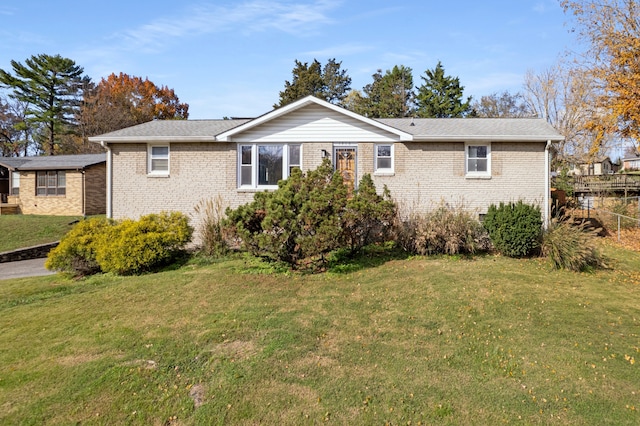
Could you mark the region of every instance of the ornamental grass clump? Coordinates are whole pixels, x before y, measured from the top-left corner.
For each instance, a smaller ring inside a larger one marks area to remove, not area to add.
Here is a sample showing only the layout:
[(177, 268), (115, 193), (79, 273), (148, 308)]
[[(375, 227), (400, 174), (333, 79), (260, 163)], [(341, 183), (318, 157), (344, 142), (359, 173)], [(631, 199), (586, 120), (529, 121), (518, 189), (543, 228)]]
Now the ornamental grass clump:
[(200, 216), (200, 222), (198, 229), (201, 242), (200, 249), (205, 255), (217, 257), (226, 255), (229, 251), (229, 246), (227, 243), (227, 229), (223, 226), (224, 214), (224, 204), (221, 196), (217, 195), (215, 198), (200, 201), (194, 208), (195, 213)]
[(554, 219), (547, 230), (543, 234), (542, 247), (542, 255), (549, 259), (556, 269), (564, 269), (578, 272), (605, 266), (604, 260), (602, 256), (598, 251), (596, 247), (597, 235), (598, 230), (589, 229), (583, 224), (574, 224), (569, 221), (561, 221)]
[(439, 207), (425, 214), (412, 213), (408, 220), (398, 220), (396, 224), (396, 236), (397, 242), (406, 252), (422, 255), (445, 254), (451, 255), (460, 254), (472, 254), (488, 250), (491, 245), (487, 232), (473, 214), (462, 207), (452, 208), (443, 203)]

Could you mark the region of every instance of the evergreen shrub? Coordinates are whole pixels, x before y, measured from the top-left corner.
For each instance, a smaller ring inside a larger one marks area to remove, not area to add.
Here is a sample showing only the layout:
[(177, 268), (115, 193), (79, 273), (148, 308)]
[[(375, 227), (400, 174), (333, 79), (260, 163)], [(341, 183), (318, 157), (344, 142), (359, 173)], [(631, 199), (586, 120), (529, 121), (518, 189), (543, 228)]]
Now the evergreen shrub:
[(532, 255), (540, 246), (542, 223), (541, 212), (539, 207), (527, 204), (521, 200), (516, 203), (512, 202), (506, 204), (501, 202), (499, 206), (492, 204), (489, 208), (483, 222), (484, 226), (487, 230), (494, 248), (502, 254), (511, 257), (522, 257)]
[(359, 187), (353, 194), (349, 194), (340, 174), (335, 172), (330, 162), (326, 159), (318, 168), (305, 174), (297, 169), (293, 170), (289, 178), (279, 182), (278, 189), (270, 192), (259, 192), (255, 194), (253, 202), (226, 211), (227, 217), (225, 224), (232, 228), (245, 249), (254, 255), (286, 263), (295, 268), (304, 262), (319, 260), (321, 264), (325, 263), (327, 254), (339, 248), (349, 248), (353, 254), (365, 245), (383, 240), (394, 216), (395, 205), (389, 198), (388, 190), (383, 196), (377, 195), (374, 184), (369, 175), (364, 176)]

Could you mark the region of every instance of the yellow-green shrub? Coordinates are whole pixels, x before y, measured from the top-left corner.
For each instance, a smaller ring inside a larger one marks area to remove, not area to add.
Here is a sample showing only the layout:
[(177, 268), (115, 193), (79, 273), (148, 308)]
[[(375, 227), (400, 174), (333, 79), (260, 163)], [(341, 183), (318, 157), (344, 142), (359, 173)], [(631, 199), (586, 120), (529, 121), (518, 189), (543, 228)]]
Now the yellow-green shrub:
[(138, 221), (124, 220), (117, 225), (108, 229), (102, 237), (96, 254), (96, 258), (103, 272), (111, 272), (121, 275), (129, 275), (149, 271), (173, 261), (191, 239), (193, 229), (189, 226), (188, 219), (184, 214), (177, 212), (170, 213), (151, 214), (141, 217)]
[(70, 273), (81, 276), (88, 275), (100, 272), (100, 266), (96, 259), (97, 241), (104, 232), (114, 226), (115, 222), (109, 219), (103, 218), (90, 218), (92, 219), (82, 220), (77, 224), (62, 238), (59, 245), (49, 252), (45, 265), (47, 269)]
[(193, 230), (189, 225), (187, 217), (183, 213), (174, 212), (172, 213), (151, 214), (141, 217), (138, 221), (128, 220), (117, 222), (107, 219), (92, 219), (80, 222), (62, 239), (60, 245), (50, 252), (49, 257), (45, 265), (49, 269), (73, 273), (77, 275), (85, 275), (101, 272), (111, 272), (122, 275), (128, 275), (149, 271), (173, 261), (191, 239)]

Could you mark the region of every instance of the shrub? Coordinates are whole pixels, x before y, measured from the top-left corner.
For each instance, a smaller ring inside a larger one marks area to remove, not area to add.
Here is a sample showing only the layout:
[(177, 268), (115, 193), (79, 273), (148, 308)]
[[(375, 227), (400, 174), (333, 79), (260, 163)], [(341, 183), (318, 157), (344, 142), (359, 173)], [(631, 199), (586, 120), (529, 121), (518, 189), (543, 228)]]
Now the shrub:
[(516, 203), (511, 202), (507, 204), (502, 203), (497, 207), (492, 204), (489, 208), (484, 220), (483, 224), (489, 233), (491, 241), (494, 246), (501, 254), (512, 257), (521, 257), (531, 255), (540, 245), (540, 239), (542, 228), (541, 212), (539, 207), (530, 205), (525, 203), (520, 200)]
[(60, 245), (50, 252), (45, 266), (49, 269), (84, 275), (100, 272), (113, 272), (117, 274), (126, 275), (148, 271), (173, 261), (191, 239), (192, 230), (185, 215), (176, 212), (172, 213), (151, 214), (141, 217), (139, 221), (127, 220), (117, 222), (107, 219), (90, 219), (79, 223), (62, 239)]
[(227, 242), (227, 233), (223, 225), (224, 213), (222, 197), (218, 195), (214, 199), (204, 200), (200, 201), (194, 208), (195, 212), (200, 216), (199, 234), (201, 239), (201, 251), (208, 256), (222, 256), (228, 253), (229, 249)]
[(49, 252), (45, 265), (47, 269), (70, 273), (79, 276), (89, 275), (100, 272), (101, 268), (96, 259), (97, 246), (101, 235), (114, 226), (115, 222), (109, 219), (101, 218), (90, 218), (92, 219), (83, 220), (76, 224), (61, 240), (59, 245)]
[(391, 199), (389, 190), (385, 185), (382, 196), (378, 195), (374, 183), (369, 174), (365, 174), (361, 180), (357, 189), (352, 198), (347, 201), (345, 213), (343, 219), (342, 230), (348, 247), (353, 255), (367, 245), (386, 241), (391, 231), (396, 211), (395, 203)]
[(174, 261), (191, 239), (193, 230), (188, 223), (188, 219), (184, 214), (177, 212), (168, 213), (164, 212), (159, 214), (151, 214), (141, 217), (138, 221), (124, 220), (116, 226), (109, 228), (101, 236), (96, 258), (103, 272), (111, 272), (121, 275), (128, 275), (151, 271), (156, 268)]
[(407, 252), (421, 255), (440, 254), (472, 254), (490, 249), (490, 241), (486, 230), (472, 214), (461, 207), (457, 208), (450, 208), (443, 203), (436, 209), (423, 215), (413, 214), (405, 221), (398, 221), (396, 231), (397, 242)]
[(381, 237), (384, 226), (389, 227), (395, 206), (387, 197), (378, 196), (370, 176), (366, 175), (360, 183), (360, 188), (350, 197), (340, 174), (335, 172), (330, 162), (325, 160), (320, 167), (305, 174), (296, 169), (287, 180), (280, 181), (277, 191), (255, 193), (253, 202), (234, 209), (227, 209), (227, 224), (232, 226), (244, 248), (255, 255), (286, 263), (295, 268), (304, 260), (319, 259), (324, 264), (326, 254), (339, 248), (348, 247), (354, 252)]
[(604, 266), (604, 260), (597, 250), (595, 245), (597, 230), (590, 230), (585, 228), (584, 224), (578, 225), (574, 225), (567, 221), (563, 221), (553, 220), (549, 227), (543, 234), (542, 247), (542, 255), (549, 258), (555, 268), (560, 269), (566, 269), (574, 271), (582, 271), (594, 267), (600, 267)]

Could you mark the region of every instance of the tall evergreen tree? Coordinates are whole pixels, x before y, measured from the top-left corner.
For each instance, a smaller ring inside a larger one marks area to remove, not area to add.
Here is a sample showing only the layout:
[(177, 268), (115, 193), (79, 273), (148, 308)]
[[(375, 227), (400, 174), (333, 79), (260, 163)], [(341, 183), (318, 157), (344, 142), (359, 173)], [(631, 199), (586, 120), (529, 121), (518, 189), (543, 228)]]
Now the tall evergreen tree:
[(27, 116), (27, 123), (34, 128), (42, 129), (41, 137), (45, 152), (49, 155), (54, 155), (61, 135), (71, 131), (76, 125), (75, 118), (77, 110), (80, 104), (82, 83), (89, 78), (82, 76), (84, 70), (72, 60), (58, 55), (53, 56), (41, 54), (25, 60), (25, 64), (11, 60), (14, 75), (0, 68), (0, 84), (13, 91), (8, 95), (15, 100), (28, 103)]
[(427, 118), (442, 118), (463, 117), (468, 115), (471, 111), (471, 97), (468, 97), (463, 103), (463, 91), (464, 87), (460, 85), (459, 78), (445, 75), (445, 71), (440, 61), (433, 70), (425, 70), (425, 76), (420, 76), (424, 82), (418, 89), (416, 100), (417, 108), (416, 112), (417, 116)]
[(274, 105), (274, 109), (293, 102), (305, 96), (312, 95), (331, 103), (342, 105), (343, 101), (350, 89), (351, 79), (347, 74), (346, 70), (341, 69), (341, 62), (336, 62), (335, 58), (329, 60), (324, 66), (316, 59), (310, 64), (295, 60), (295, 66), (292, 72), (293, 77), (291, 81), (285, 81), (285, 89), (279, 93), (280, 97), (279, 103)]
[(395, 65), (392, 70), (387, 70), (384, 75), (380, 69), (373, 75), (373, 82), (365, 86), (362, 95), (356, 92), (351, 95), (347, 106), (355, 112), (368, 117), (375, 118), (391, 118), (406, 117), (413, 114), (413, 100), (414, 96), (413, 87), (412, 69), (401, 65), (399, 66)]

